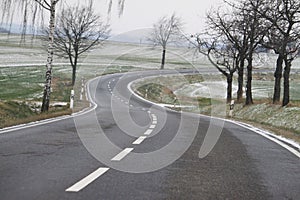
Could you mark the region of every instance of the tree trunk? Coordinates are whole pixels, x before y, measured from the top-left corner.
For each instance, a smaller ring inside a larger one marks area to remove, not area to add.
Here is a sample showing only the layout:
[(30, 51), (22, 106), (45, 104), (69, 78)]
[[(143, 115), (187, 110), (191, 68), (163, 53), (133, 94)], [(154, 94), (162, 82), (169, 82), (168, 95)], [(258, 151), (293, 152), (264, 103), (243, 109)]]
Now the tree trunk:
[(248, 105), (249, 105), (253, 104), (252, 91), (252, 67), (253, 69), (252, 65), (252, 56), (248, 56), (251, 57), (251, 58), (248, 59), (247, 73), (247, 77), (246, 94), (246, 100), (245, 104)]
[(244, 82), (243, 84), (244, 80), (244, 69), (245, 61), (246, 60), (242, 59), (241, 58), (240, 65), (238, 68), (238, 84), (237, 99), (238, 102), (241, 102), (243, 98), (243, 90)]
[(161, 67), (161, 69), (164, 69), (165, 62), (166, 50), (164, 47), (162, 54)]
[(289, 82), (291, 66), (291, 62), (286, 58), (285, 60), (284, 77), (284, 90), (282, 106), (284, 106), (288, 105), (288, 104), (290, 100), (289, 88), (290, 86), (289, 87)]
[(230, 103), (232, 99), (232, 87), (233, 77), (233, 73), (229, 73), (227, 76), (227, 103)]
[[(75, 84), (76, 79), (77, 65), (78, 59), (78, 55), (77, 52), (74, 59), (74, 63), (72, 62), (71, 61), (72, 65), (72, 86), (76, 85)], [(70, 58), (71, 60), (71, 57)]]
[(276, 68), (274, 75), (275, 79), (274, 91), (273, 98), (273, 103), (275, 104), (280, 102), (281, 88), (282, 69), (283, 69), (282, 65), (283, 65), (284, 58), (280, 53), (277, 59)]
[(76, 85), (75, 84), (76, 76), (76, 66), (72, 66), (72, 86)]
[(52, 73), (52, 67), (54, 42), (54, 38), (55, 20), (55, 6), (57, 2), (58, 1), (52, 0), (51, 1), (50, 15), (49, 30), (49, 39), (48, 50), (47, 48), (48, 55), (46, 67), (46, 75), (45, 77), (46, 79), (44, 87), (43, 100), (41, 110), (43, 112), (45, 112), (49, 110), (50, 100), (51, 89)]

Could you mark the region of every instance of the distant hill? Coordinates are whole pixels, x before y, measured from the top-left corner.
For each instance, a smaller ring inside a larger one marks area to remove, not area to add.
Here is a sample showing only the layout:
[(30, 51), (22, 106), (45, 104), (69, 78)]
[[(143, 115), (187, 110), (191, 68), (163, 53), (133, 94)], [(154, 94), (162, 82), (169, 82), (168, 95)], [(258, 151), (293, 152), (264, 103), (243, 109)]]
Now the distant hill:
[[(152, 30), (151, 28), (146, 28), (142, 29), (138, 29), (131, 31), (126, 32), (115, 35), (112, 35), (109, 39), (109, 40), (119, 42), (123, 42), (139, 44), (154, 44), (147, 39), (151, 36)], [(183, 39), (182, 41), (178, 41), (178, 43), (176, 44), (170, 44), (170, 46), (189, 46), (189, 43), (186, 41), (188, 40)]]
[[(0, 33), (6, 33), (21, 34), (22, 32), (22, 26), (19, 24), (10, 24), (2, 23), (4, 24), (0, 24)], [(33, 34), (33, 27), (28, 25), (26, 34), (30, 35)]]
[(6, 29), (1, 27), (0, 27), (0, 33), (5, 33), (9, 34), (11, 32)]
[(149, 36), (151, 29), (138, 29), (136, 30), (127, 32), (115, 35), (112, 35), (109, 39), (109, 40), (121, 42), (136, 43), (136, 44), (143, 43), (149, 43), (149, 41), (147, 39)]

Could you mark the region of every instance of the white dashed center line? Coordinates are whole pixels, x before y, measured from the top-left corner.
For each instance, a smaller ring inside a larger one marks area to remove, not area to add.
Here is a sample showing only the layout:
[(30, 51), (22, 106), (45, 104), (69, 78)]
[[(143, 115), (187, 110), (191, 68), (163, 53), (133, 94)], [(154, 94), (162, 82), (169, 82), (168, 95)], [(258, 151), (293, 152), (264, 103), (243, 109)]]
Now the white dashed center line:
[(150, 125), (150, 127), (148, 128), (153, 129), (157, 126), (153, 124), (154, 125)]
[(152, 116), (153, 121), (157, 121), (157, 118), (155, 114), (150, 115)]
[[(84, 178), (67, 189), (64, 191), (69, 192), (78, 192), (83, 189), (99, 177), (108, 171), (111, 168), (100, 167), (102, 168), (99, 168), (95, 171)], [(144, 136), (141, 136), (135, 140), (132, 144), (134, 145), (138, 145), (142, 143), (148, 137), (145, 135), (150, 135), (153, 131), (156, 126), (157, 122), (157, 117), (155, 114), (151, 114), (151, 111), (147, 110), (146, 108), (142, 108), (143, 111), (147, 111), (151, 115), (152, 119), (152, 123), (149, 127), (149, 129), (145, 131)], [(125, 157), (131, 152), (135, 149), (133, 148), (125, 148), (125, 149), (112, 158), (111, 161), (120, 161)], [(118, 95), (113, 94), (112, 91), (111, 82), (108, 83), (108, 88), (112, 95), (113, 96), (131, 107), (133, 107), (133, 105), (128, 103), (130, 102), (122, 100)], [(113, 79), (114, 83), (115, 79)]]
[(84, 188), (96, 179), (102, 175), (110, 169), (108, 168), (98, 168), (98, 169), (89, 175), (64, 191), (69, 192), (78, 192)]
[(137, 145), (141, 144), (147, 137), (145, 136), (141, 136), (131, 144)]
[(151, 134), (153, 130), (152, 129), (148, 129), (144, 134), (145, 135), (150, 135)]
[(135, 148), (127, 148), (125, 149), (118, 154), (114, 157), (110, 160), (112, 161), (120, 161), (121, 160), (133, 150)]

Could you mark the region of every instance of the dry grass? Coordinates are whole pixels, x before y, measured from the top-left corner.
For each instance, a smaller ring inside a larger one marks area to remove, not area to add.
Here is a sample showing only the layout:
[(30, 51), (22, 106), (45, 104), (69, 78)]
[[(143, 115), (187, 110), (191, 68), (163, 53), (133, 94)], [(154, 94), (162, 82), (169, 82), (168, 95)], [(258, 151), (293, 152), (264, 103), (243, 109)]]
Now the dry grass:
[(50, 112), (44, 113), (37, 113), (30, 110), (29, 106), (24, 104), (25, 103), (9, 102), (0, 102), (0, 114), (1, 118), (0, 123), (0, 128), (3, 128), (32, 122), (39, 121), (51, 118), (53, 118), (66, 115), (71, 115), (72, 111), (66, 107), (56, 108), (52, 108)]

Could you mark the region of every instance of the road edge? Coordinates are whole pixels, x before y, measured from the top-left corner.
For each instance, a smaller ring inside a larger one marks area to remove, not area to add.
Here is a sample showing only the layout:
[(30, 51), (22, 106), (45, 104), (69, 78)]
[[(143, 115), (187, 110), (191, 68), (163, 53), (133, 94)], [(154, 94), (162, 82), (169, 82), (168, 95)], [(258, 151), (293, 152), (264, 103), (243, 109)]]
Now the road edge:
[(137, 79), (137, 80), (130, 82), (127, 87), (128, 89), (133, 95), (141, 100), (151, 104), (154, 105), (161, 107), (169, 111), (180, 113), (186, 113), (204, 117), (222, 120), (225, 122), (231, 123), (247, 129), (258, 134), (271, 141), (272, 141), (277, 144), (286, 149), (297, 157), (300, 158), (300, 144), (293, 140), (280, 136), (277, 135), (268, 131), (258, 128), (255, 127), (246, 123), (233, 120), (229, 119), (219, 118), (220, 117), (209, 116), (201, 114), (191, 113), (173, 110), (162, 105), (148, 100), (139, 95), (132, 89), (132, 85), (140, 79)]

